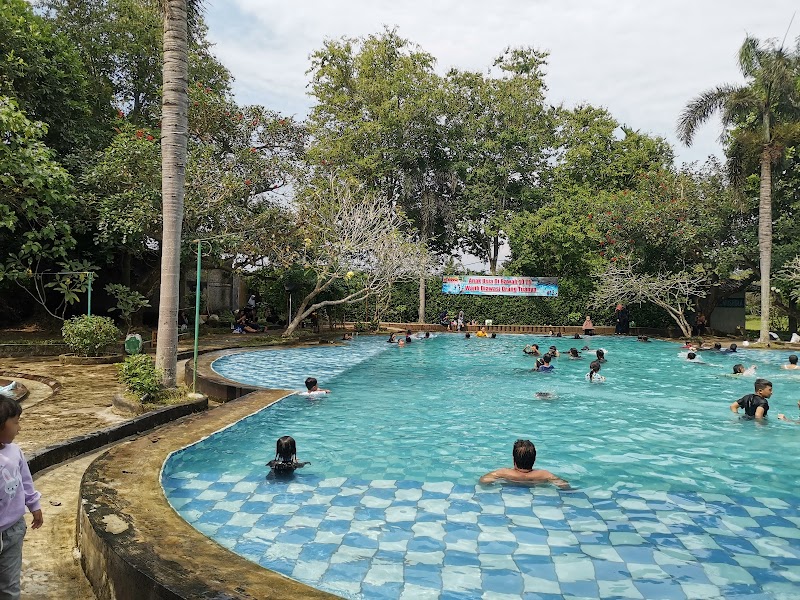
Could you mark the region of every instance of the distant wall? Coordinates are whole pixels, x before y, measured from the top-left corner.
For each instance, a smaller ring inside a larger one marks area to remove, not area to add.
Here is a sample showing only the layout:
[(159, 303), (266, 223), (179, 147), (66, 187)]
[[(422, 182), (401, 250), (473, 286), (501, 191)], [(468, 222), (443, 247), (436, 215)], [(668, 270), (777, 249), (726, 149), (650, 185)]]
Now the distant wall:
[(734, 335), (737, 331), (737, 326), (743, 333), (745, 329), (745, 300), (744, 291), (723, 300), (719, 304), (710, 315), (709, 325), (714, 330)]

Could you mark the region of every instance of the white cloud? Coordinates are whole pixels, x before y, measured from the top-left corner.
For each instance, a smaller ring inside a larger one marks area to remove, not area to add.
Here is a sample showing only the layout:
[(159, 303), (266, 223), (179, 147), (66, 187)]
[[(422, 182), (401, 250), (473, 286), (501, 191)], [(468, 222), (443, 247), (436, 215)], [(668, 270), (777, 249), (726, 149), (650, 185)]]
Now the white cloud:
[[(678, 145), (674, 133), (676, 119), (687, 101), (702, 91), (720, 83), (741, 81), (736, 65), (736, 53), (747, 32), (760, 38), (783, 37), (796, 4), (787, 0), (774, 0), (767, 5), (739, 0), (723, 1), (657, 0), (645, 3), (640, 0), (496, 0), (492, 4), (473, 0), (407, 0), (403, 3), (374, 0), (276, 2), (272, 0), (218, 0), (206, 9), (211, 37), (219, 57), (236, 77), (235, 91), (240, 101), (263, 104), (286, 113), (304, 116), (312, 103), (307, 94), (309, 56), (326, 38), (355, 37), (377, 32), (386, 25), (399, 27), (399, 34), (415, 42), (438, 59), (438, 70), (443, 73), (453, 65), (463, 69), (485, 69), (506, 46), (530, 45), (550, 52), (547, 81), (550, 101), (570, 106), (583, 102), (605, 106), (619, 120), (636, 129), (664, 136), (674, 144), (679, 160), (702, 160), (709, 154), (719, 154), (719, 122), (712, 122), (701, 129), (692, 149)], [(789, 40), (797, 37), (799, 26), (795, 24)]]

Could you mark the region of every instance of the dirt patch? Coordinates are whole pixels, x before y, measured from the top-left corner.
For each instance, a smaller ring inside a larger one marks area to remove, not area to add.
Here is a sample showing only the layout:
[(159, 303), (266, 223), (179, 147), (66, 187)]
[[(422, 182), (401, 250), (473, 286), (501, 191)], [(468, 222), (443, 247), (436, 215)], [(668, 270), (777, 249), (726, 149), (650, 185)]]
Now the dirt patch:
[[(112, 365), (80, 366), (61, 366), (56, 358), (48, 357), (0, 359), (0, 370), (22, 372), (57, 379), (63, 386), (60, 392), (48, 398), (23, 403), (22, 430), (16, 441), (27, 454), (73, 437), (103, 428), (126, 419), (110, 411), (114, 392), (121, 389), (116, 379), (116, 367)], [(39, 399), (44, 396), (45, 390), (41, 389)]]

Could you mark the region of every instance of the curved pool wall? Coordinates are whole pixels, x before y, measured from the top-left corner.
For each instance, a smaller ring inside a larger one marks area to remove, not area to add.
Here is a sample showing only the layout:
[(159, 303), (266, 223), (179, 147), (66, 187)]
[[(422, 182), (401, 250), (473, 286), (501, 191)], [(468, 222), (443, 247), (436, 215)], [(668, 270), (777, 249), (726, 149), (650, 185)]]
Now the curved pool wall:
[[(400, 349), (373, 338), (349, 347), (312, 349), (312, 361), (304, 372), (300, 355), (291, 357), (292, 382), (318, 372), (320, 355), (333, 365), (319, 383), (334, 392), (322, 400), (292, 397), (174, 456), (165, 465), (162, 481), (172, 506), (197, 529), (250, 560), (321, 589), (349, 597), (502, 597), (495, 594), (538, 597), (637, 598), (796, 597), (800, 562), (799, 516), (794, 487), (798, 472), (785, 457), (797, 452), (797, 432), (789, 424), (744, 422), (725, 412), (730, 401), (751, 390), (753, 381), (725, 375), (734, 362), (754, 363), (777, 385), (771, 414), (789, 410), (794, 401), (782, 400), (799, 380), (777, 368), (785, 356), (753, 352), (732, 356), (701, 354), (708, 365), (687, 364), (674, 344), (605, 339), (590, 342), (608, 348), (607, 383), (592, 386), (582, 379), (589, 362), (559, 358), (555, 375), (528, 373), (532, 361), (519, 350), (534, 338), (505, 336), (494, 341), (445, 336)], [(568, 478), (582, 489), (567, 494), (548, 488), (476, 487), (477, 474), (508, 463), (511, 441), (528, 436), (538, 444), (540, 465)], [(298, 440), (299, 458), (313, 461), (290, 482), (264, 481), (264, 466), (278, 436), (291, 432)], [(346, 360), (341, 354), (374, 354), (368, 363)], [(533, 392), (555, 391), (555, 401), (534, 400)], [(274, 378), (281, 367), (277, 362), (264, 369)], [(556, 340), (563, 351), (576, 342)]]

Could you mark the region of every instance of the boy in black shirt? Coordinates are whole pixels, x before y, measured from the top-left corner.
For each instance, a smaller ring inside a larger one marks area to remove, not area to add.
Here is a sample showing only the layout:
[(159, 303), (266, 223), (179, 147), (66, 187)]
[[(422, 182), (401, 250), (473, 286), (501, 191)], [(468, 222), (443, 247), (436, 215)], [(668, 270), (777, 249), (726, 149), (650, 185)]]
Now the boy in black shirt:
[(754, 387), (755, 389), (755, 394), (749, 394), (732, 403), (730, 406), (731, 412), (738, 413), (739, 408), (743, 408), (747, 417), (760, 418), (766, 417), (769, 409), (768, 399), (772, 396), (772, 383), (765, 379), (760, 378), (755, 381)]

